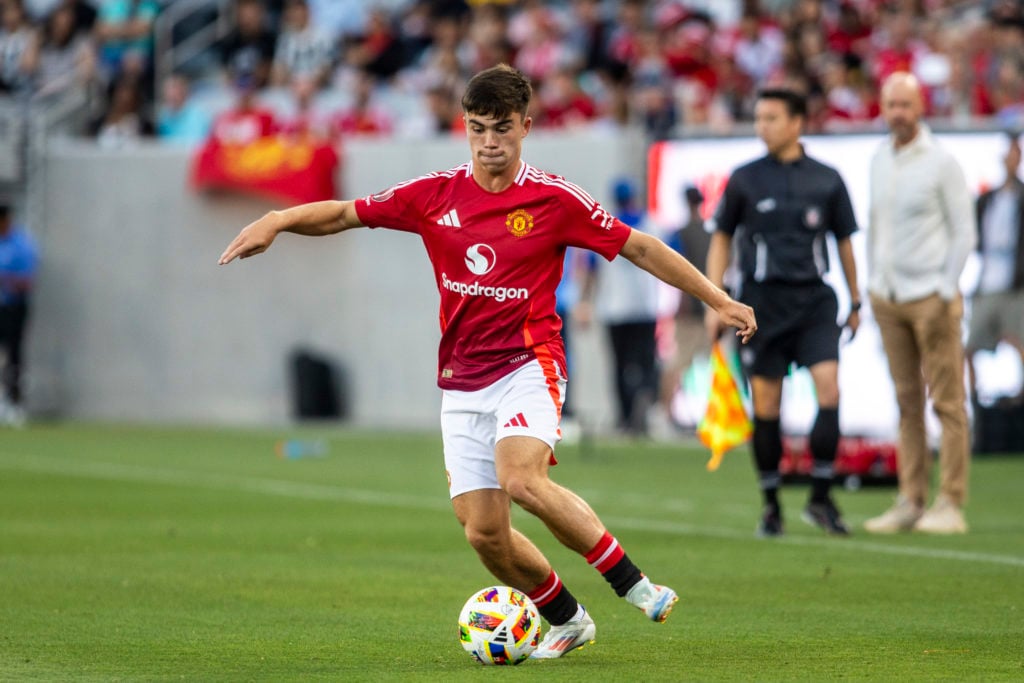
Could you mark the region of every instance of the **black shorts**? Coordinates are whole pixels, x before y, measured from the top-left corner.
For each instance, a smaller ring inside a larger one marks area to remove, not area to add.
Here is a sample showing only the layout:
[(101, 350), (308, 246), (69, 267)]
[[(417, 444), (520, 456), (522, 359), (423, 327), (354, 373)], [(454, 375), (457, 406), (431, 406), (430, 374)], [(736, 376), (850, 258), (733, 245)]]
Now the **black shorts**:
[(820, 282), (803, 284), (745, 282), (739, 299), (754, 309), (758, 328), (748, 344), (741, 347), (740, 356), (748, 376), (785, 377), (792, 362), (807, 368), (823, 361), (838, 360), (838, 347), (841, 329), (837, 322), (838, 304), (834, 290), (827, 283)]

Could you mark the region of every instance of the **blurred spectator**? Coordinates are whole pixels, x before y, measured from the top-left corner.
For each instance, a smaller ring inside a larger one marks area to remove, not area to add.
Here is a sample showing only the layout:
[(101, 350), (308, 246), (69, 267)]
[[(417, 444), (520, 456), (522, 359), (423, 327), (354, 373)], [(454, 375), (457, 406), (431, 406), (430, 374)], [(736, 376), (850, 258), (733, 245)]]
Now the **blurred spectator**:
[(536, 84), (540, 84), (555, 72), (572, 64), (576, 58), (563, 38), (557, 15), (541, 2), (534, 0), (525, 3), (523, 9), (511, 20), (509, 28), (510, 38), (517, 49), (513, 64)]
[(364, 34), (366, 28), (371, 4), (363, 0), (308, 0), (313, 24), (323, 31), (334, 40), (343, 39), (349, 36)]
[(221, 144), (234, 145), (246, 145), (277, 131), (277, 122), (273, 112), (258, 103), (255, 84), (250, 76), (244, 76), (235, 81), (236, 101), (232, 108), (222, 113), (214, 120), (211, 139)]
[(476, 5), (472, 11), (468, 34), (472, 60), (468, 70), (474, 72), (502, 63), (512, 62), (513, 48), (508, 38), (508, 21), (506, 9), (494, 4)]
[(785, 42), (782, 33), (775, 27), (762, 21), (760, 14), (749, 10), (741, 19), (739, 29), (739, 38), (735, 46), (735, 62), (740, 71), (749, 77), (754, 87), (760, 87), (776, 74), (781, 67), (783, 46)]
[(333, 65), (334, 53), (332, 42), (329, 36), (311, 23), (307, 0), (288, 0), (285, 5), (282, 21), (282, 32), (278, 40), (273, 65), (273, 82), (281, 86), (298, 79), (321, 86), (326, 83)]
[(22, 401), (21, 379), (23, 375), (22, 348), (30, 311), (31, 292), (37, 267), (37, 250), (34, 241), (23, 228), (13, 223), (10, 205), (0, 202), (0, 381), (0, 419), (6, 425), (19, 426), (24, 423), (25, 416)]
[(151, 65), (153, 46), (153, 24), (160, 10), (159, 4), (154, 0), (103, 0), (99, 8), (95, 36), (99, 49), (101, 65), (109, 78), (115, 79), (124, 74), (137, 78), (148, 72)]
[(276, 47), (276, 36), (269, 28), (264, 5), (262, 0), (235, 0), (235, 27), (223, 40), (220, 47), (221, 61), (228, 83), (235, 83), (241, 78), (248, 78), (256, 88), (263, 88), (268, 82), (272, 63)]
[(30, 92), (32, 84), (32, 62), (37, 40), (36, 32), (24, 8), (22, 0), (1, 0), (0, 5), (0, 91), (17, 95), (25, 95)]
[(76, 30), (80, 32), (91, 33), (96, 24), (98, 13), (96, 8), (90, 0), (60, 0), (60, 4), (69, 8), (73, 11), (75, 19), (74, 22)]
[(367, 19), (365, 32), (349, 40), (344, 57), (346, 66), (364, 71), (377, 79), (388, 79), (397, 73), (405, 64), (405, 57), (403, 45), (386, 11), (377, 7), (370, 12)]
[(208, 137), (212, 122), (210, 115), (205, 109), (190, 98), (190, 83), (184, 75), (174, 74), (166, 78), (162, 86), (160, 100), (158, 104), (156, 130), (161, 140), (174, 144), (195, 145), (202, 143)]
[[(592, 317), (606, 326), (613, 359), (613, 377), (617, 410), (616, 427), (626, 436), (648, 436), (648, 410), (656, 402), (658, 394), (658, 379), (655, 336), (657, 313), (657, 281), (647, 273), (636, 268), (624, 258), (607, 262), (591, 257), (589, 270), (584, 275), (581, 301), (576, 310), (581, 325), (587, 324)], [(622, 178), (613, 186), (614, 214), (632, 228), (649, 232), (646, 215), (637, 202), (637, 191), (632, 181)]]
[(293, 138), (308, 140), (326, 141), (330, 139), (332, 131), (330, 118), (316, 107), (315, 99), (318, 92), (317, 84), (312, 78), (301, 78), (292, 79), (290, 89), (295, 109), (278, 123), (281, 132)]
[(90, 37), (76, 31), (74, 12), (69, 6), (59, 6), (47, 19), (42, 30), (42, 35), (34, 67), (37, 96), (45, 97), (75, 86), (90, 86), (95, 83), (97, 76), (97, 58), (94, 43)]
[[(682, 293), (673, 325), (673, 353), (669, 358), (661, 377), (659, 398), (667, 415), (671, 416), (672, 402), (681, 384), (682, 376), (690, 366), (698, 354), (708, 355), (710, 347), (704, 324), (704, 307), (698, 298)], [(707, 231), (703, 214), (704, 196), (697, 187), (687, 186), (682, 193), (688, 212), (687, 222), (665, 241), (682, 254), (702, 273), (706, 272), (707, 257), (712, 235)]]
[(384, 135), (390, 133), (392, 129), (392, 122), (389, 116), (373, 102), (374, 88), (374, 80), (370, 74), (361, 71), (355, 78), (353, 90), (353, 102), (334, 117), (333, 127), (336, 133), (342, 137), (356, 135)]
[(566, 37), (576, 57), (579, 68), (585, 71), (594, 71), (601, 70), (608, 66), (608, 47), (613, 28), (609, 19), (605, 16), (601, 2), (597, 0), (572, 0), (571, 6), (573, 18)]
[(426, 93), (426, 102), (428, 114), (428, 135), (441, 135), (463, 133), (465, 128), (461, 107), (453, 89), (442, 85), (429, 88)]
[(142, 86), (138, 79), (125, 74), (111, 85), (107, 113), (93, 126), (97, 141), (102, 147), (115, 148), (127, 146), (139, 141), (142, 137), (152, 137), (155, 131), (151, 121), (144, 111)]
[(595, 118), (597, 112), (594, 102), (581, 90), (573, 72), (566, 69), (562, 69), (549, 76), (540, 91), (541, 112), (538, 123), (545, 127), (576, 127), (586, 124)]
[(972, 398), (977, 397), (973, 358), (979, 350), (993, 351), (1001, 340), (1013, 346), (1024, 364), (1024, 184), (1019, 175), (1022, 155), (1019, 136), (1011, 133), (1007, 140), (1007, 150), (1003, 160), (1006, 175), (1002, 185), (981, 195), (977, 202), (978, 250), (981, 256), (981, 272), (977, 290), (973, 299), (966, 354)]

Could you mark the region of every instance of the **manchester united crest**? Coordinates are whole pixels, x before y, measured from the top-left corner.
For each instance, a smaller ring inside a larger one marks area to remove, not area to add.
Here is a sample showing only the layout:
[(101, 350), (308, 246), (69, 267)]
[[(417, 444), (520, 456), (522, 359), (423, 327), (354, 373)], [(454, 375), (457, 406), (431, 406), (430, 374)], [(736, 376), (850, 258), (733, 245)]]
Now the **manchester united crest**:
[(523, 209), (518, 209), (507, 215), (506, 222), (506, 226), (510, 233), (518, 238), (523, 237), (532, 231), (534, 224), (534, 220), (532, 215)]

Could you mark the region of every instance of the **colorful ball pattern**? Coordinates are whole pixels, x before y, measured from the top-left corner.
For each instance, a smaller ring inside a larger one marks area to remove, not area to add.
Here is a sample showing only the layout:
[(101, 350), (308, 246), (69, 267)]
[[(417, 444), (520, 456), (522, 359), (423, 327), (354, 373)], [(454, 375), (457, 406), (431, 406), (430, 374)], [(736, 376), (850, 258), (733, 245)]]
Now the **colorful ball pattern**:
[(459, 619), (460, 641), (464, 649), (482, 665), (516, 665), (528, 658), (538, 645), (541, 627), (540, 616), (533, 602), (522, 592), (506, 586), (492, 586), (477, 592), (464, 604)]

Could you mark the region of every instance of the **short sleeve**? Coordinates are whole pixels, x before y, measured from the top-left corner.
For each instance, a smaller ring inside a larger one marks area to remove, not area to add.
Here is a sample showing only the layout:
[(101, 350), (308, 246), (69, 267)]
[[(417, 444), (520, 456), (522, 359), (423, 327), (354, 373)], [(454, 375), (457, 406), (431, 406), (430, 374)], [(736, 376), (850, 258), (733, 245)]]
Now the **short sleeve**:
[(631, 233), (631, 228), (603, 208), (599, 203), (595, 202), (589, 207), (584, 202), (568, 201), (562, 206), (568, 214), (565, 218), (565, 224), (568, 228), (567, 244), (593, 251), (609, 261), (613, 260), (619, 253)]
[(836, 187), (832, 196), (832, 214), (831, 229), (837, 239), (846, 238), (856, 232), (858, 228), (851, 201), (846, 187), (840, 175), (836, 171)]
[(425, 205), (417, 200), (423, 193), (422, 183), (413, 182), (399, 184), (356, 201), (355, 207), (361, 222), (371, 228), (384, 228), (415, 233), (421, 232), (422, 218), (418, 207)]
[(713, 231), (719, 231), (729, 235), (733, 235), (741, 221), (743, 208), (742, 203), (742, 195), (740, 191), (736, 173), (733, 173), (727, 183), (712, 220)]

